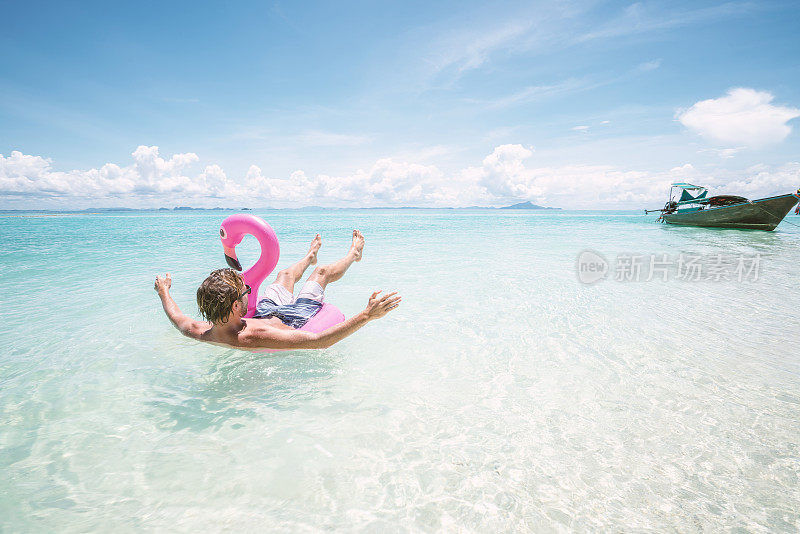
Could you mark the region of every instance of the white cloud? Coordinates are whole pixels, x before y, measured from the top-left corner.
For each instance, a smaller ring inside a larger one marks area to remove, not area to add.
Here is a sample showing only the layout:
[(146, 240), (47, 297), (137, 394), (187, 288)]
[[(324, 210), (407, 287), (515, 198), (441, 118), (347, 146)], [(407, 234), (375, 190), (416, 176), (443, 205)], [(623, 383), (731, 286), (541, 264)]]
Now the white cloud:
[(680, 112), (677, 117), (682, 124), (709, 140), (724, 145), (744, 145), (755, 148), (783, 141), (792, 130), (787, 122), (800, 116), (800, 109), (770, 104), (775, 97), (770, 93), (747, 88), (733, 88), (724, 97), (700, 101), (687, 110)]
[(490, 108), (503, 108), (513, 106), (524, 103), (535, 102), (559, 96), (589, 89), (605, 84), (605, 82), (598, 83), (589, 81), (585, 79), (570, 78), (555, 84), (545, 85), (529, 86), (512, 94), (492, 99), (464, 99), (467, 103), (480, 104)]
[(539, 204), (580, 208), (608, 209), (626, 204), (649, 202), (661, 197), (673, 178), (673, 173), (652, 174), (641, 171), (621, 171), (608, 166), (572, 165), (553, 167), (528, 167), (525, 163), (534, 153), (520, 145), (503, 145), (496, 148), (493, 153), (485, 158), (481, 168), (466, 170), (470, 175), (478, 177), (479, 184), (485, 189), (484, 197), (505, 203), (518, 199), (527, 199)]
[(651, 35), (657, 32), (699, 23), (711, 20), (716, 22), (724, 18), (730, 18), (745, 15), (759, 8), (758, 4), (747, 2), (729, 2), (713, 6), (671, 11), (664, 10), (657, 4), (645, 4), (637, 2), (629, 5), (623, 11), (621, 15), (609, 21), (594, 28), (589, 32), (574, 38), (578, 42), (587, 42), (599, 39), (610, 39), (640, 34)]
[(655, 60), (643, 63), (638, 66), (638, 69), (643, 72), (653, 71), (659, 68), (661, 63), (660, 59)]
[(719, 148), (711, 148), (698, 150), (698, 153), (709, 152), (714, 153), (723, 159), (729, 159), (735, 157), (738, 153), (747, 148), (747, 147), (739, 146), (741, 147)]
[(587, 125), (580, 125), (572, 128), (572, 130), (576, 131), (580, 131), (585, 132), (589, 130), (591, 128)]
[(777, 194), (793, 192), (800, 182), (800, 162), (791, 162), (776, 168), (760, 165), (746, 169), (742, 176), (732, 177), (727, 183), (726, 188), (731, 192), (752, 198), (757, 198)]
[(488, 108), (503, 108), (550, 99), (565, 95), (583, 92), (618, 83), (623, 82), (642, 73), (656, 69), (660, 64), (660, 60), (642, 64), (633, 69), (615, 76), (597, 77), (586, 76), (579, 78), (572, 77), (553, 84), (529, 86), (505, 96), (488, 99), (479, 99), (469, 98), (463, 100), (468, 103), (483, 105)]
[(439, 160), (449, 158), (463, 151), (461, 147), (454, 145), (440, 145), (427, 146), (417, 145), (404, 150), (400, 150), (394, 158), (399, 159), (421, 162), (428, 162), (432, 160)]
[(185, 170), (200, 159), (193, 153), (174, 154), (170, 159), (160, 158), (158, 147), (139, 146), (132, 154), (133, 164), (123, 167), (109, 162), (99, 169), (58, 171), (52, 169), (50, 160), (37, 156), (26, 155), (14, 150), (9, 157), (0, 156), (0, 196), (23, 196), (37, 198), (116, 198), (131, 197), (135, 198), (160, 197), (172, 195), (221, 197), (225, 194), (228, 181), (222, 169), (215, 165), (207, 167), (205, 171), (193, 178), (186, 176)]
[(442, 172), (437, 167), (401, 162), (396, 162), (388, 157), (377, 161), (369, 170), (359, 170), (348, 176), (332, 176), (321, 174), (309, 178), (302, 170), (295, 171), (288, 179), (270, 178), (262, 175), (261, 170), (255, 166), (251, 166), (247, 176), (247, 194), (252, 197), (264, 199), (275, 204), (300, 203), (304, 205), (310, 204), (370, 206), (375, 205), (422, 205), (434, 202), (448, 189)]
[(483, 160), (483, 167), (479, 182), (492, 195), (501, 197), (518, 198), (540, 197), (543, 193), (543, 189), (536, 184), (535, 177), (525, 168), (524, 161), (533, 155), (532, 151), (518, 144), (509, 144), (496, 147), (494, 151)]
[(492, 29), (484, 28), (477, 32), (471, 30), (450, 32), (440, 37), (438, 43), (433, 45), (434, 52), (426, 57), (425, 61), (431, 69), (434, 75), (448, 69), (454, 69), (458, 76), (467, 71), (478, 68), (488, 61), (491, 54), (509, 46), (531, 29), (531, 22), (513, 21)]
[(127, 194), (145, 195), (172, 192), (198, 192), (203, 187), (182, 174), (184, 168), (198, 160), (197, 154), (177, 154), (168, 160), (158, 157), (158, 147), (139, 146), (133, 153), (134, 163), (126, 168), (109, 162), (100, 168), (83, 171), (74, 170), (65, 172), (52, 170), (50, 160), (37, 156), (26, 155), (14, 150), (9, 157), (0, 156), (0, 195), (26, 195), (31, 194), (44, 197), (90, 196), (96, 194), (111, 196)]
[(614, 168), (607, 165), (536, 166), (533, 148), (517, 144), (505, 144), (496, 147), (479, 165), (445, 173), (437, 167), (387, 158), (379, 159), (371, 167), (341, 176), (322, 174), (311, 176), (299, 169), (287, 177), (270, 177), (254, 164), (241, 179), (230, 178), (218, 164), (206, 165), (201, 172), (189, 173), (190, 167), (200, 161), (195, 153), (176, 154), (169, 158), (160, 157), (158, 147), (139, 146), (132, 154), (132, 163), (126, 166), (109, 163), (98, 169), (63, 171), (54, 170), (49, 160), (15, 151), (8, 157), (0, 156), (0, 197), (7, 208), (71, 208), (93, 206), (157, 207), (166, 205), (280, 207), (300, 207), (309, 205), (366, 207), (371, 206), (441, 206), (504, 205), (526, 199), (542, 205), (584, 209), (637, 208), (662, 204), (671, 181), (690, 181), (711, 187), (714, 191), (741, 194), (752, 198), (793, 191), (800, 182), (800, 163), (790, 163), (778, 168), (762, 166), (736, 171), (718, 171), (715, 175), (699, 171), (689, 164), (658, 172)]
[(742, 194), (751, 198), (757, 198), (794, 191), (800, 181), (800, 163), (789, 163), (777, 168), (767, 166), (734, 171), (701, 172), (689, 163), (663, 171), (624, 170), (605, 165), (530, 166), (525, 163), (533, 157), (533, 152), (521, 145), (501, 145), (485, 158), (481, 167), (473, 167), (461, 171), (462, 177), (477, 183), (481, 190), (478, 194), (482, 204), (503, 204), (523, 199), (544, 205), (582, 209), (638, 208), (663, 203), (672, 182), (689, 181), (707, 186), (717, 193)]
[[(672, 8), (668, 3), (666, 7), (656, 4), (635, 2), (609, 17), (598, 16), (595, 2), (530, 2), (520, 9), (493, 8), (491, 13), (474, 14), (461, 24), (455, 19), (448, 19), (446, 27), (425, 26), (407, 36), (408, 41), (404, 49), (421, 48), (420, 55), (423, 59), (427, 76), (431, 78), (444, 76), (456, 80), (471, 70), (488, 67), (494, 60), (516, 55), (551, 54), (556, 51), (600, 41), (643, 36), (651, 39), (653, 35), (682, 27), (745, 16), (761, 8), (760, 4), (749, 2), (730, 2), (707, 7)], [(653, 70), (660, 66), (660, 59), (639, 65), (641, 71)], [(410, 69), (401, 69), (405, 74)]]

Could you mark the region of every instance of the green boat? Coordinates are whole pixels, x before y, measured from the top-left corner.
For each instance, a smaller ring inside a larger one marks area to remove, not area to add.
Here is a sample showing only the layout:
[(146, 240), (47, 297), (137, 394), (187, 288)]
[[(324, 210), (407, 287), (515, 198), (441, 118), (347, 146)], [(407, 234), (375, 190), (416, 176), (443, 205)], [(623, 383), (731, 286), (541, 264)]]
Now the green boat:
[(662, 212), (657, 221), (675, 225), (707, 227), (754, 229), (772, 231), (785, 217), (800, 198), (800, 189), (795, 193), (782, 195), (755, 200), (750, 200), (745, 197), (730, 195), (707, 196), (707, 188), (687, 183), (673, 183), (671, 186), (669, 200), (661, 210), (645, 210), (645, 213)]

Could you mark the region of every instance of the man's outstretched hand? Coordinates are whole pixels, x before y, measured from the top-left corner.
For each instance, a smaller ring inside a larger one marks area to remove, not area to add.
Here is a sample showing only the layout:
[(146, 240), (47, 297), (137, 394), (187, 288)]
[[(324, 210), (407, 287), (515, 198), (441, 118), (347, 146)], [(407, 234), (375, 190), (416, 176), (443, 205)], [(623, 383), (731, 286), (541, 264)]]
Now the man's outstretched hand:
[(163, 278), (157, 275), (155, 280), (154, 289), (161, 295), (167, 294), (171, 286), (171, 277), (170, 273), (166, 273), (165, 277)]
[(369, 300), (368, 304), (365, 310), (366, 315), (370, 320), (382, 317), (392, 310), (397, 307), (402, 299), (396, 292), (389, 293), (381, 297), (377, 297), (381, 290), (380, 290), (373, 293)]

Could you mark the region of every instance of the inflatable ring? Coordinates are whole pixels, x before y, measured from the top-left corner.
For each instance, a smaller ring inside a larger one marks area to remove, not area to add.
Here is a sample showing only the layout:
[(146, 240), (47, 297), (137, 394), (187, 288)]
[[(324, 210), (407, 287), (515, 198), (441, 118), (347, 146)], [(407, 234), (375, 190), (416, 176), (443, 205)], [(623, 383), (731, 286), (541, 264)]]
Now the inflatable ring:
[[(220, 237), (228, 265), (238, 271), (242, 271), (242, 267), (236, 256), (235, 248), (247, 234), (253, 235), (258, 241), (261, 249), (260, 257), (253, 266), (241, 273), (244, 283), (250, 286), (251, 291), (248, 297), (248, 308), (244, 318), (250, 318), (254, 316), (258, 302), (258, 294), (260, 285), (274, 269), (277, 264), (280, 255), (278, 239), (273, 229), (262, 219), (253, 215), (237, 214), (228, 217), (221, 223), (220, 232)], [(343, 313), (337, 307), (324, 302), (320, 309), (300, 330), (308, 331), (316, 333), (321, 332), (345, 320)]]

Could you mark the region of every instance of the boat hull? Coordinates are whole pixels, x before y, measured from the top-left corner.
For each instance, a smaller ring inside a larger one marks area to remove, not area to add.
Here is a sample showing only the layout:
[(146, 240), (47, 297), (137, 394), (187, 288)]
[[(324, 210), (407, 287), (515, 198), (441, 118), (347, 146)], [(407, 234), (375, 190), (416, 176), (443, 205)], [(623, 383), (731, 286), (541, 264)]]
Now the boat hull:
[(798, 201), (798, 197), (792, 194), (787, 194), (734, 205), (698, 210), (686, 210), (663, 215), (664, 222), (675, 225), (707, 227), (753, 229), (772, 231), (779, 224)]

